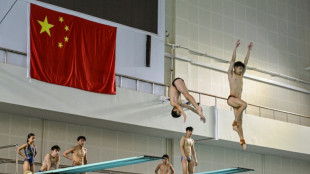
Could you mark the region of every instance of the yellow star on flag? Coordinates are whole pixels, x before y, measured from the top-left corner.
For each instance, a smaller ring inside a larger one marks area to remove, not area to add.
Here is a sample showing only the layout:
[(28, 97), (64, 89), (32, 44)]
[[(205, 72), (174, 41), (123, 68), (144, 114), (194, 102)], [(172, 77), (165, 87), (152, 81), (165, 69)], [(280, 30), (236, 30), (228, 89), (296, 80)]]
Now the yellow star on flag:
[(58, 45), (59, 48), (62, 48), (63, 46), (62, 42), (59, 42)]
[(66, 25), (64, 29), (67, 31), (69, 30), (69, 27), (67, 26)]
[(50, 31), (50, 27), (51, 29), (54, 25), (48, 23), (48, 21), (47, 16), (46, 16), (43, 22), (38, 20), (37, 20), (39, 24), (40, 24), (42, 28), (41, 29), (40, 34), (44, 32), (47, 32), (48, 35), (51, 36)]
[(67, 36), (64, 38), (65, 42), (68, 42), (69, 38)]
[(59, 21), (62, 23), (64, 21), (63, 17), (59, 17)]

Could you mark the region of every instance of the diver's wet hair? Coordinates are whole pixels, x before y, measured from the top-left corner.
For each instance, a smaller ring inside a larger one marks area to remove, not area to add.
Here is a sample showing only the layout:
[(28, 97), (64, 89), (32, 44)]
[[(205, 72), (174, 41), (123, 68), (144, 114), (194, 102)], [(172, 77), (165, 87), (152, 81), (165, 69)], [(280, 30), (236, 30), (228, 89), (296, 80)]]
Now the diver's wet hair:
[(169, 156), (166, 154), (165, 153), (162, 157), (162, 159), (166, 158), (169, 159)]
[(53, 147), (52, 145), (51, 151), (56, 150), (56, 151), (60, 151), (60, 147), (58, 145), (54, 145)]
[(79, 136), (77, 139), (78, 142), (80, 139), (84, 139), (82, 140), (86, 141), (86, 137), (84, 136)]
[(238, 61), (234, 63), (234, 67), (240, 67), (240, 66), (244, 68), (245, 68), (245, 67), (244, 63), (243, 63), (239, 61)]
[(187, 126), (186, 131), (193, 131), (193, 127), (188, 127)]
[(180, 114), (178, 114), (177, 111), (175, 111), (172, 109), (171, 113), (172, 117), (177, 118), (178, 118), (182, 115)]
[(29, 140), (29, 137), (30, 139), (33, 135), (34, 136), (36, 135), (33, 133), (29, 133), (27, 137), (27, 144)]

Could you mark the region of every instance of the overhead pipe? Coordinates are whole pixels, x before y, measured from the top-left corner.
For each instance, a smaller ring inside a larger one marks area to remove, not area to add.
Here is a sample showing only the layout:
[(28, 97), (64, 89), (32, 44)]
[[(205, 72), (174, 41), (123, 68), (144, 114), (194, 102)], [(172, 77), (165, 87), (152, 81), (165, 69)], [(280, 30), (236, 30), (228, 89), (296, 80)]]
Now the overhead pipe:
[[(296, 82), (300, 82), (306, 84), (310, 84), (310, 82), (300, 79), (286, 75), (270, 71), (262, 69), (257, 68), (255, 67), (247, 66), (247, 69), (250, 70), (251, 70), (266, 74), (273, 76), (274, 76), (289, 80)], [(194, 54), (195, 55), (207, 57), (223, 63), (227, 63), (231, 62), (227, 60), (222, 58), (210, 55), (207, 53), (202, 52), (197, 50), (182, 46), (178, 44), (167, 44), (165, 45), (170, 46), (174, 48), (179, 48), (183, 49), (188, 50), (190, 54)]]

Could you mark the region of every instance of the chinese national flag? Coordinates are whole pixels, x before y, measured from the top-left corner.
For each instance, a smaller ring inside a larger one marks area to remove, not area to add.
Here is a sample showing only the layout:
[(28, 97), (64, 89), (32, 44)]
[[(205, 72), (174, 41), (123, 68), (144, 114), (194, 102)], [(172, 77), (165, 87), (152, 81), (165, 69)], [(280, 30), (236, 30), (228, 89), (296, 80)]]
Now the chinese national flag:
[(102, 24), (97, 23), (74, 16), (58, 12), (35, 5), (31, 3), (30, 28), (30, 72), (31, 78), (33, 78), (50, 83), (77, 88), (89, 91), (108, 94), (116, 94), (115, 77), (115, 55), (116, 33), (116, 28)]

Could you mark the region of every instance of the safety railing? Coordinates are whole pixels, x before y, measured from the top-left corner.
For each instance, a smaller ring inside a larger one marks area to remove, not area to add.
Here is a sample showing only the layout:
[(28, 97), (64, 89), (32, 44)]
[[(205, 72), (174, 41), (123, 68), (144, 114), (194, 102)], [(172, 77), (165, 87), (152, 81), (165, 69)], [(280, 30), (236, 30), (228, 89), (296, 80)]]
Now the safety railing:
[(16, 153), (16, 158), (14, 162), (12, 162), (16, 164), (15, 169), (15, 174), (18, 174), (18, 144), (12, 144), (14, 145), (10, 145), (0, 146), (0, 149), (2, 149), (14, 147), (17, 149), (15, 149)]
[[(289, 121), (288, 118), (289, 115), (298, 116), (296, 117), (310, 119), (310, 116), (308, 116), (300, 114), (282, 110), (277, 109), (259, 105), (248, 103), (248, 106), (250, 106), (254, 107), (258, 109), (258, 115), (259, 117), (263, 117), (262, 112), (263, 109), (270, 110), (272, 113), (272, 118), (275, 119), (276, 119), (276, 112), (278, 112), (286, 115), (286, 119), (287, 123)], [(152, 84), (152, 94), (154, 94), (154, 86), (157, 85), (161, 86), (161, 87), (165, 88), (165, 93), (166, 97), (167, 97), (169, 86), (166, 85), (161, 83), (158, 83), (130, 76), (117, 74), (117, 76), (119, 76), (121, 82), (120, 83), (119, 87), (123, 87), (122, 84), (123, 78), (126, 78), (131, 79), (136, 81), (136, 90), (139, 91), (139, 82), (144, 82)], [(222, 97), (206, 93), (192, 90), (189, 90), (190, 93), (193, 93), (198, 95), (198, 102), (202, 104), (204, 104), (202, 100), (202, 96), (206, 96), (214, 98), (214, 106), (218, 107), (218, 99), (227, 101), (227, 98)], [(299, 123), (301, 126), (301, 119), (299, 119)], [(247, 112), (247, 110), (244, 111)]]
[[(163, 88), (163, 91), (158, 95), (163, 95), (167, 96), (169, 87), (171, 85), (168, 85), (161, 83), (154, 82), (147, 80), (121, 74), (116, 74), (116, 77), (118, 77), (118, 86), (122, 88), (126, 86), (123, 85), (125, 79), (135, 80), (135, 90), (138, 91), (142, 91), (141, 88), (141, 83), (147, 83), (151, 85), (151, 94), (156, 94), (155, 91), (156, 86)], [(286, 115), (286, 121), (289, 122), (288, 116), (290, 115), (295, 116), (299, 118), (298, 124), (301, 125), (301, 120), (302, 118), (306, 119), (310, 119), (310, 116), (308, 116), (296, 113), (286, 111), (268, 107), (249, 103), (248, 102), (248, 106), (250, 106), (254, 107), (258, 109), (258, 115), (259, 117), (263, 117), (262, 111), (263, 109), (268, 110), (272, 112), (272, 118), (276, 120), (276, 112), (282, 113), (282, 114)], [(218, 100), (227, 100), (227, 98), (222, 97), (202, 92), (191, 90), (188, 91), (190, 92), (198, 95), (198, 100), (201, 104), (205, 104), (201, 101), (202, 96), (206, 96), (214, 98), (214, 106), (218, 108)], [(22, 55), (26, 55), (26, 53), (16, 51), (8, 49), (2, 48), (0, 46), (0, 50), (7, 52), (9, 52)]]
[[(310, 116), (308, 116), (301, 114), (291, 112), (278, 109), (268, 107), (254, 104), (249, 103), (246, 105), (254, 107), (258, 109), (258, 115), (259, 117), (263, 117), (262, 113), (262, 109), (264, 109), (272, 111), (272, 118), (275, 119), (276, 119), (276, 117), (275, 113), (277, 112), (282, 113), (286, 115), (286, 120), (288, 123), (288, 116), (291, 115), (296, 116), (300, 118), (310, 119)], [(199, 103), (203, 102), (201, 100), (202, 97), (200, 96), (207, 96), (212, 97), (214, 98), (214, 102), (217, 108), (218, 99), (224, 100), (227, 101), (227, 98), (221, 97), (206, 93), (190, 90), (188, 91), (192, 93), (198, 94), (198, 99)], [(299, 124), (301, 124), (301, 119), (299, 119)], [(245, 110), (245, 113), (247, 113), (247, 110)]]
[(156, 85), (159, 86), (166, 87), (166, 85), (161, 83), (155, 82), (150, 81), (134, 77), (122, 74), (120, 74), (116, 73), (116, 77), (120, 78), (119, 79), (119, 85), (117, 86), (122, 87), (123, 87), (123, 79), (125, 78), (135, 80), (136, 86), (135, 90), (138, 91), (140, 91), (140, 82), (143, 82), (151, 84), (152, 88), (151, 86), (151, 94), (155, 94), (155, 89)]
[[(230, 61), (223, 58), (214, 56), (209, 54), (205, 52), (203, 52), (193, 49), (177, 44), (164, 44), (172, 48), (172, 55), (174, 51), (174, 50), (178, 48), (180, 49), (187, 50), (190, 54), (194, 55), (203, 56), (201, 57), (209, 58), (215, 60), (219, 62), (226, 63), (230, 63)], [(262, 73), (281, 78), (295, 82), (298, 82), (310, 85), (310, 82), (302, 79), (300, 79), (279, 73), (270, 71), (268, 70), (257, 68), (255, 67), (247, 66), (247, 69), (250, 70), (256, 71)]]

